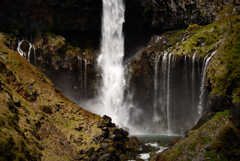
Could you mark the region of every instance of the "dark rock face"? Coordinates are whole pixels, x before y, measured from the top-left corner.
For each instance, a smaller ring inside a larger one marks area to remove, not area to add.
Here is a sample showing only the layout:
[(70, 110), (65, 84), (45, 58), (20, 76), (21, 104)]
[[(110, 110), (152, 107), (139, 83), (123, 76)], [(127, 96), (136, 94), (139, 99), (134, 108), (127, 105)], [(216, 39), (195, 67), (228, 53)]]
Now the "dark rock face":
[[(71, 31), (75, 32), (86, 31), (100, 31), (101, 27), (102, 0), (59, 0), (61, 1), (53, 0), (45, 1), (41, 0), (35, 1), (33, 0), (29, 1), (9, 0), (7, 1), (2, 1), (0, 7), (0, 29), (6, 31), (11, 31), (15, 29), (23, 31), (27, 33), (35, 32), (37, 29), (44, 30), (48, 30), (60, 32)], [(195, 23), (203, 25), (214, 21), (218, 10), (220, 6), (233, 1), (231, 0), (226, 0), (219, 2), (213, 0), (209, 1), (187, 0), (188, 1), (180, 0), (181, 1), (173, 0), (169, 0), (165, 1), (161, 0), (127, 0), (126, 2), (126, 29), (138, 29), (142, 30), (155, 29), (153, 30), (165, 29), (182, 28)]]
[(236, 127), (240, 130), (240, 104), (234, 104), (230, 109), (230, 115), (232, 115), (232, 120), (231, 120)]
[(191, 24), (200, 24), (202, 25), (210, 23), (214, 21), (216, 17), (218, 11), (221, 5), (225, 5), (233, 1), (228, 0), (217, 2), (213, 0), (208, 1), (188, 0), (187, 1), (181, 0), (150, 0), (128, 0), (126, 3), (126, 28), (131, 29), (135, 29), (137, 28), (141, 30), (146, 29), (152, 29), (156, 30), (163, 29), (169, 29), (182, 28), (187, 26)]
[(229, 110), (232, 105), (232, 101), (231, 97), (226, 95), (222, 96), (217, 95), (213, 94), (210, 94), (208, 100), (206, 111), (207, 112), (218, 112), (226, 110)]
[(16, 0), (10, 0), (8, 1), (1, 1), (0, 10), (0, 18), (1, 20), (0, 25), (0, 29), (10, 31), (14, 29), (25, 31), (27, 33), (34, 32), (38, 29), (43, 30), (54, 30), (59, 32), (68, 31), (80, 32), (81, 31), (99, 31), (101, 22), (102, 2), (101, 0), (80, 0), (82, 1), (74, 0), (51, 0), (47, 1), (39, 0), (22, 1)]

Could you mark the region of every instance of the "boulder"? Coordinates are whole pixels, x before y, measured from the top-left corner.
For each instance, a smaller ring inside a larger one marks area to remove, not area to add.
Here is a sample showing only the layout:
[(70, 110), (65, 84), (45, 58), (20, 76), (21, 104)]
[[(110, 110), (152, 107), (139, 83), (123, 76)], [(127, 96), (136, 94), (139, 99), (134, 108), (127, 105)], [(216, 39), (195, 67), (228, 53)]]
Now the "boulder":
[(108, 153), (109, 154), (105, 154), (98, 159), (101, 161), (113, 161), (114, 160), (114, 156)]
[(109, 117), (110, 116), (104, 115), (103, 118), (104, 119), (106, 124), (108, 127), (112, 127), (113, 126), (111, 121), (113, 120)]

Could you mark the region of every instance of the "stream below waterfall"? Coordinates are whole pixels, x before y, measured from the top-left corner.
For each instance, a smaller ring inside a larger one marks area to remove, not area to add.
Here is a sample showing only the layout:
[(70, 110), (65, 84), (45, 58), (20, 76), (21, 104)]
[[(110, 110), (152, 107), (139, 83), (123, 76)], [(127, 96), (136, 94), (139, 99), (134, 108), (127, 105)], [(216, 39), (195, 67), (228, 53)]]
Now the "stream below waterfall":
[[(145, 145), (147, 145), (155, 147), (158, 150), (153, 153), (159, 153), (165, 150), (166, 149), (168, 148), (163, 146), (162, 147), (161, 143), (172, 140), (180, 138), (182, 138), (185, 136), (177, 135), (162, 135), (146, 134), (142, 134), (140, 135), (132, 135), (130, 136), (135, 136), (141, 141), (145, 143)], [(139, 156), (139, 158), (144, 160), (147, 161), (148, 161), (148, 158), (149, 160), (151, 156), (150, 153), (141, 153)]]

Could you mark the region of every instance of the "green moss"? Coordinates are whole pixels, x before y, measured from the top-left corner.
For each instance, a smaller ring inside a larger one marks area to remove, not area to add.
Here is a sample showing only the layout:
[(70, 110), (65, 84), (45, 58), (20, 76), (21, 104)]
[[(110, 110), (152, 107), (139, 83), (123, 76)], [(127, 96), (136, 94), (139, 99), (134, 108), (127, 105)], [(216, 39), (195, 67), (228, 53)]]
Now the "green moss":
[(212, 140), (210, 136), (206, 136), (208, 137), (202, 137), (201, 142), (204, 146), (205, 145), (208, 143), (212, 142)]
[(170, 152), (165, 155), (165, 156), (167, 159), (165, 160), (176, 160), (182, 153), (183, 149), (182, 145), (181, 145), (177, 146), (177, 147), (173, 149), (174, 150)]
[(215, 157), (217, 157), (215, 153), (213, 152), (215, 151), (206, 151), (205, 155), (204, 153), (204, 158), (210, 158), (210, 161), (216, 161), (219, 160)]
[(212, 118), (210, 119), (212, 120), (216, 119), (220, 117), (225, 117), (229, 116), (229, 110), (226, 110), (222, 112), (217, 112), (215, 116)]
[(1, 116), (0, 119), (0, 128), (2, 125), (3, 127), (5, 123), (3, 118)]
[(188, 148), (189, 150), (194, 151), (195, 151), (195, 149), (198, 143), (197, 142), (193, 142), (192, 144), (191, 142)]

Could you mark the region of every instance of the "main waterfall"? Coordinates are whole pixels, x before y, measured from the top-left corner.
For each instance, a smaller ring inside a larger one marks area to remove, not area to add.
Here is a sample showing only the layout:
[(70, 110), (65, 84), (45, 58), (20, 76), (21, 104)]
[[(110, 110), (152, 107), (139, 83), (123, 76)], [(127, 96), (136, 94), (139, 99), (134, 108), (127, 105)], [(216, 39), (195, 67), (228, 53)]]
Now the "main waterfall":
[(124, 71), (123, 59), (124, 53), (124, 39), (122, 31), (122, 28), (124, 20), (124, 16), (125, 8), (122, 0), (103, 0), (103, 7), (102, 30), (102, 35), (101, 54), (98, 59), (98, 64), (101, 70), (102, 81), (102, 85), (100, 93), (100, 98), (103, 105), (104, 109), (102, 109), (104, 113), (112, 117), (113, 122), (120, 124), (120, 123), (124, 124), (127, 123), (127, 117), (128, 113), (124, 107), (123, 98), (124, 100), (124, 90), (125, 86)]

